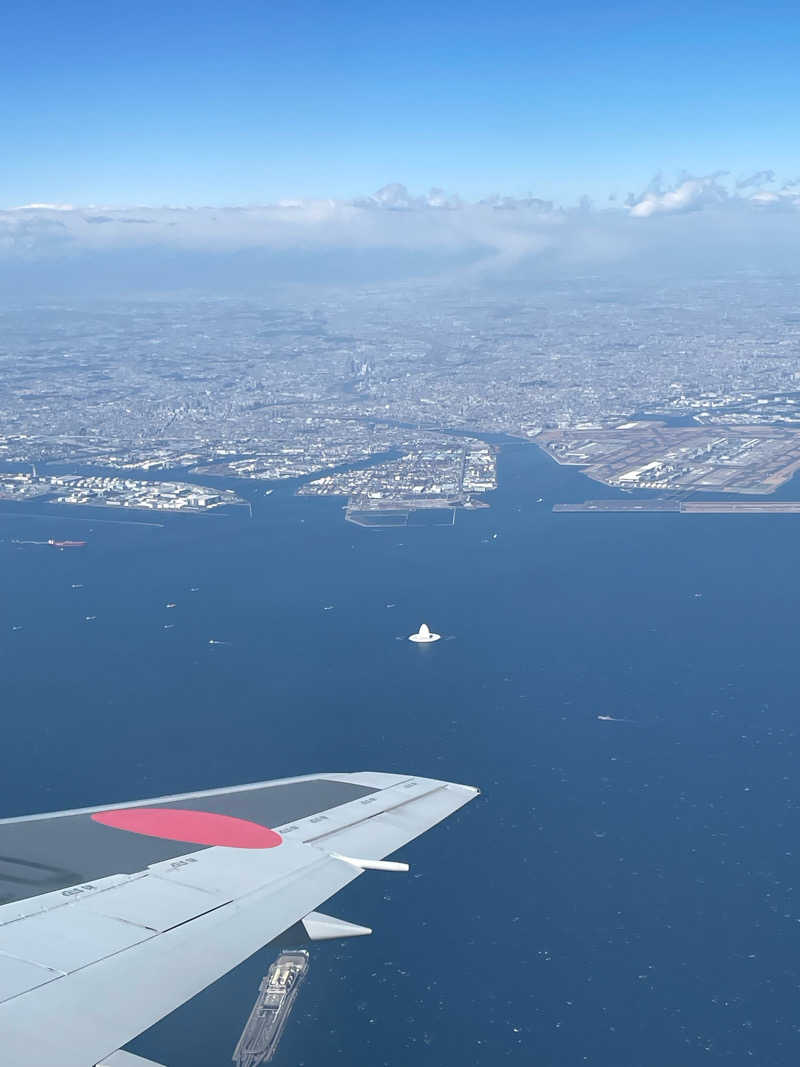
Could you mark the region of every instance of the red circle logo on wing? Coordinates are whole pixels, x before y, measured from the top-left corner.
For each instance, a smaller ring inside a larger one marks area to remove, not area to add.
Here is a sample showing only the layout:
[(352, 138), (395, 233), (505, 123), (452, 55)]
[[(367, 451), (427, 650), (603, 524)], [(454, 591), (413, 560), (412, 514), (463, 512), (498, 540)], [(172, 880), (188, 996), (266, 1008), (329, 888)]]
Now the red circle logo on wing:
[(280, 834), (271, 829), (247, 820), (220, 814), (184, 809), (142, 807), (96, 813), (91, 816), (92, 820), (104, 825), (152, 837), (201, 845), (253, 849), (263, 849), (275, 847), (283, 842)]

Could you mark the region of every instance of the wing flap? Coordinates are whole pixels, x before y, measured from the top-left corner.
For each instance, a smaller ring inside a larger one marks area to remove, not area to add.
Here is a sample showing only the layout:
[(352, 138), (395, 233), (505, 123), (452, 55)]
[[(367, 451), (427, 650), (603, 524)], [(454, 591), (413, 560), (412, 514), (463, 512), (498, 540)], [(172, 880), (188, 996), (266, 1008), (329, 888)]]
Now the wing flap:
[(150, 874), (172, 885), (192, 888), (212, 895), (219, 900), (230, 900), (270, 883), (277, 884), (283, 877), (292, 877), (307, 855), (303, 844), (286, 840), (278, 848), (254, 849), (216, 847), (192, 854), (181, 859), (155, 864), (149, 868)]
[(113, 1054), (104, 1060), (102, 1064), (98, 1064), (97, 1067), (162, 1067), (164, 1066), (155, 1062), (124, 1051), (118, 1051)]
[(230, 895), (215, 894), (185, 885), (178, 885), (149, 873), (132, 879), (124, 884), (102, 893), (90, 897), (81, 903), (82, 910), (142, 927), (160, 933), (197, 917), (230, 901)]
[(414, 798), (399, 806), (391, 808), (359, 823), (314, 839), (313, 846), (345, 855), (380, 859), (394, 852), (459, 809), (476, 795), (477, 791), (469, 787), (446, 785)]
[(62, 976), (60, 972), (33, 964), (29, 962), (0, 954), (0, 1003), (27, 991), (41, 986)]
[(105, 957), (119, 953), (153, 936), (152, 931), (101, 915), (94, 914), (76, 903), (71, 908), (55, 910), (49, 913), (32, 916), (4, 926), (0, 938), (0, 950), (4, 954), (67, 974)]

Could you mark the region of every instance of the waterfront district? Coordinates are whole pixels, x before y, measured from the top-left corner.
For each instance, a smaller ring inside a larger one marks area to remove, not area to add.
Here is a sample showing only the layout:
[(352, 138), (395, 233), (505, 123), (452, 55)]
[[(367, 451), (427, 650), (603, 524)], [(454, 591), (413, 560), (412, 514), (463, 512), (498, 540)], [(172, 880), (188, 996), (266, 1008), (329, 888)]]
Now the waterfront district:
[[(558, 462), (580, 465), (595, 479), (618, 489), (769, 494), (800, 468), (800, 316), (796, 314), (797, 284), (790, 278), (752, 275), (650, 287), (587, 280), (553, 281), (498, 290), (417, 285), (377, 286), (350, 292), (275, 292), (262, 301), (234, 299), (112, 301), (13, 309), (2, 313), (4, 345), (0, 353), (0, 499), (19, 500), (39, 496), (57, 503), (205, 512), (241, 499), (214, 486), (222, 478), (267, 483), (296, 478), (302, 495), (345, 496), (350, 519), (393, 511), (480, 506), (496, 485), (496, 449), (508, 436), (536, 443)], [(178, 470), (204, 485), (158, 480)], [(87, 467), (103, 472), (89, 477), (78, 473)]]
[(167, 481), (160, 482), (97, 476), (65, 475), (43, 475), (23, 472), (19, 473), (0, 473), (0, 500), (9, 501), (41, 500), (58, 504), (70, 504), (97, 507), (124, 507), (144, 510), (201, 512), (232, 504), (246, 504), (243, 500), (233, 492), (186, 483)]

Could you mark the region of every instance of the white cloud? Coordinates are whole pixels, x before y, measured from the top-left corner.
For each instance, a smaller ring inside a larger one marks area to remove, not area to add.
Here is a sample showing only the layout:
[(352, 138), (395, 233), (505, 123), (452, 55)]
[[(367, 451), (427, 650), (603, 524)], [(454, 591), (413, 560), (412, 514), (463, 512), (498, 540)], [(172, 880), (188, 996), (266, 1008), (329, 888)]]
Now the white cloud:
[[(234, 264), (229, 277), (304, 280), (312, 276), (336, 281), (343, 276), (408, 278), (437, 275), (471, 277), (502, 274), (513, 270), (584, 269), (616, 264), (693, 264), (693, 258), (724, 265), (738, 257), (742, 263), (767, 262), (770, 255), (790, 266), (800, 241), (800, 184), (795, 179), (770, 189), (754, 188), (754, 181), (772, 174), (763, 170), (738, 183), (722, 174), (681, 177), (669, 187), (658, 178), (641, 195), (629, 197), (626, 205), (593, 206), (586, 198), (573, 207), (561, 207), (543, 199), (492, 196), (473, 203), (437, 188), (418, 196), (399, 183), (387, 185), (372, 195), (351, 201), (287, 199), (274, 204), (239, 207), (80, 207), (61, 204), (31, 204), (0, 212), (0, 266), (6, 271), (23, 264), (28, 274), (64, 271), (59, 265), (69, 261), (102, 278), (105, 264), (126, 277), (131, 263), (148, 265), (163, 278), (171, 268), (176, 285), (195, 267), (227, 278), (219, 263)], [(149, 284), (150, 273), (142, 267), (141, 274)]]
[(767, 207), (786, 209), (795, 209), (800, 208), (800, 181), (793, 180), (786, 183), (778, 191), (759, 189), (749, 196), (749, 200), (754, 204)]
[(541, 244), (566, 219), (566, 214), (541, 201), (495, 200), (468, 205), (438, 189), (423, 197), (412, 197), (402, 185), (391, 185), (370, 197), (353, 201), (317, 200), (288, 200), (272, 205), (244, 207), (158, 208), (61, 207), (32, 205), (0, 212), (0, 243), (7, 249), (48, 252), (57, 226), (59, 247), (71, 243), (77, 252), (162, 246), (184, 249), (236, 250), (257, 248), (286, 249), (353, 248), (435, 249), (456, 252), (478, 245), (497, 255)]
[(750, 196), (750, 201), (757, 204), (775, 204), (781, 202), (781, 194), (772, 191), (764, 190), (759, 190)]
[(666, 214), (696, 211), (708, 206), (723, 203), (729, 196), (727, 189), (719, 183), (717, 175), (699, 178), (688, 178), (666, 191), (650, 189), (630, 205), (630, 216), (637, 218), (646, 218), (656, 214)]
[(775, 174), (774, 170), (768, 169), (755, 172), (744, 178), (737, 180), (736, 185), (737, 189), (760, 187), (766, 184), (774, 183), (775, 178)]
[(51, 211), (70, 211), (74, 210), (74, 206), (70, 204), (56, 203), (30, 203), (11, 210), (23, 211), (38, 210), (36, 209)]

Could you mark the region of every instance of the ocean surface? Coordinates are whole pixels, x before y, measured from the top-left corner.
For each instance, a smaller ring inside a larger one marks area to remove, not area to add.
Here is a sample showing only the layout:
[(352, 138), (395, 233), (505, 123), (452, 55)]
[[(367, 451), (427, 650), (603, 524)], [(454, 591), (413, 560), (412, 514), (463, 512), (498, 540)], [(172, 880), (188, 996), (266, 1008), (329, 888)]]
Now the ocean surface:
[[(341, 501), (298, 498), (285, 486), (266, 498), (258, 484), (246, 485), (254, 514), (165, 517), (163, 526), (117, 524), (118, 513), (4, 505), (0, 512), (0, 673), (3, 691), (0, 809), (6, 815), (91, 805), (317, 771), (376, 769), (435, 776), (481, 786), (482, 797), (402, 851), (411, 875), (367, 873), (326, 907), (335, 915), (374, 927), (373, 937), (313, 947), (311, 969), (275, 1061), (281, 1067), (534, 1064), (538, 1067), (687, 1067), (710, 1063), (790, 1065), (800, 1058), (800, 888), (799, 691), (800, 520), (788, 516), (552, 515), (552, 503), (609, 495), (575, 470), (559, 468), (532, 446), (510, 445), (500, 454), (500, 486), (490, 509), (459, 513), (453, 527), (363, 529), (344, 523)], [(173, 1067), (226, 1065), (272, 955), (266, 949), (138, 1040), (132, 1049)], [(424, 620), (446, 638), (425, 649), (404, 639)], [(87, 539), (84, 551), (11, 544), (11, 540)]]

